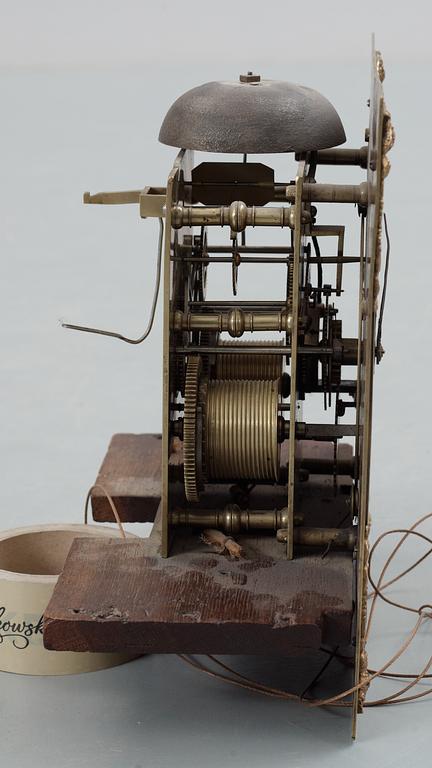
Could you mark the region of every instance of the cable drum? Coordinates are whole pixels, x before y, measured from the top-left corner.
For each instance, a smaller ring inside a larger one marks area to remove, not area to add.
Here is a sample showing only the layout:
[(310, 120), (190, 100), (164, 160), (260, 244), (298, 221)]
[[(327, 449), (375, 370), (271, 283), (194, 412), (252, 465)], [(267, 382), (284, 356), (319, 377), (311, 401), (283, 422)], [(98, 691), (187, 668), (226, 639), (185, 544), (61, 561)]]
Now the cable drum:
[(206, 403), (206, 462), (208, 479), (219, 480), (235, 478), (253, 480), (277, 480), (280, 463), (280, 450), (277, 433), (279, 390), (279, 381), (231, 381), (213, 380), (208, 383)]
[(218, 346), (229, 347), (233, 347), (233, 354), (221, 354), (216, 356), (216, 379), (222, 380), (268, 380), (272, 381), (281, 377), (283, 368), (283, 356), (278, 354), (273, 355), (269, 354), (262, 355), (256, 354), (235, 354), (236, 347), (247, 347), (264, 346), (281, 348), (283, 342), (277, 341), (262, 341), (246, 342), (218, 340)]

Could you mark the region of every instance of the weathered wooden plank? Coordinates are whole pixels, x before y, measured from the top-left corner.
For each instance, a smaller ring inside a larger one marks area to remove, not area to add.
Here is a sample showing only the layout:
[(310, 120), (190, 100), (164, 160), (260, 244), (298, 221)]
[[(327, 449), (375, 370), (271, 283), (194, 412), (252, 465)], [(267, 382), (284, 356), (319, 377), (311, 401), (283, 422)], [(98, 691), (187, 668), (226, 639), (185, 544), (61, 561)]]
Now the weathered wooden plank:
[(173, 555), (162, 559), (148, 541), (93, 540), (85, 539), (75, 541), (46, 613), (44, 621), (44, 641), (47, 648), (58, 650), (155, 652), (162, 653), (278, 654), (287, 655), (319, 647), (322, 642), (343, 645), (350, 642), (352, 612), (352, 562), (349, 553), (331, 552), (322, 560), (321, 553), (301, 555), (293, 561), (286, 560), (283, 546), (277, 543), (274, 536), (238, 536), (246, 556), (238, 562), (213, 553), (200, 541), (198, 533), (185, 532), (176, 536)]
[[(173, 539), (168, 560), (160, 557), (160, 518), (158, 514), (149, 540), (117, 541), (80, 540), (74, 543), (45, 616), (44, 636), (47, 647), (60, 650), (121, 650), (139, 653), (158, 652), (282, 654), (287, 655), (319, 647), (321, 643), (344, 645), (350, 643), (353, 599), (352, 558), (349, 553), (330, 551), (323, 560), (321, 552), (299, 552), (294, 561), (287, 561), (283, 546), (276, 541), (274, 533), (238, 536), (245, 556), (238, 562), (211, 552), (200, 540), (199, 531), (178, 529)], [(159, 506), (161, 483), (161, 436), (124, 434), (113, 437), (97, 480), (113, 497), (123, 521), (152, 521)], [(306, 525), (344, 525), (349, 499), (341, 492), (335, 493), (331, 475), (311, 474), (309, 481), (301, 484), (297, 511), (304, 516)], [(305, 442), (301, 447), (301, 463), (315, 472), (332, 459), (333, 445)], [(259, 486), (251, 492), (250, 503), (258, 508), (283, 507), (286, 492), (283, 486)], [(202, 503), (210, 508), (227, 504), (230, 487), (208, 485), (203, 495)], [(93, 495), (94, 518), (101, 521), (111, 520), (111, 511), (101, 490), (96, 489)], [(339, 456), (348, 468), (352, 453), (350, 446), (341, 446)], [(170, 460), (181, 469), (181, 450)]]
[[(104, 487), (112, 496), (122, 522), (153, 522), (160, 502), (161, 486), (161, 434), (115, 434), (112, 439), (98, 474), (96, 483)], [(95, 488), (91, 496), (93, 517), (96, 522), (110, 522), (114, 519), (107, 498), (100, 488)]]

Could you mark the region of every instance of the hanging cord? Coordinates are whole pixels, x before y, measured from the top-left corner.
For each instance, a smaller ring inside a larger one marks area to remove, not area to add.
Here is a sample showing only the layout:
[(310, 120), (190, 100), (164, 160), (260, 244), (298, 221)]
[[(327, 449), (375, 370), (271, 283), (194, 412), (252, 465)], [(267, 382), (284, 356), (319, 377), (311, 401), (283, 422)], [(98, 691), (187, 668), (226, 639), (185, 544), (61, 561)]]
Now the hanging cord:
[(97, 488), (103, 492), (107, 499), (113, 513), (115, 519), (119, 528), (121, 537), (126, 540), (126, 534), (119, 515), (118, 511), (112, 498), (108, 491), (101, 484), (97, 483), (90, 488), (87, 494), (85, 503), (84, 514), (84, 522), (87, 526), (88, 522), (88, 510), (89, 504), (91, 497), (92, 492)]
[[(418, 693), (406, 694), (422, 681), (431, 678), (432, 655), (419, 673), (393, 672), (387, 671), (406, 651), (411, 645), (424, 623), (432, 618), (432, 605), (423, 605), (419, 608), (397, 602), (384, 595), (384, 590), (411, 572), (432, 553), (432, 539), (416, 530), (421, 523), (432, 517), (432, 513), (419, 518), (409, 529), (392, 529), (379, 536), (370, 552), (368, 574), (372, 589), (368, 596), (372, 601), (366, 632), (366, 639), (369, 635), (378, 598), (398, 609), (415, 613), (417, 618), (412, 629), (404, 641), (390, 659), (377, 670), (369, 669), (366, 680), (340, 693), (324, 699), (312, 699), (254, 681), (212, 656), (207, 657), (210, 662), (223, 671), (216, 671), (203, 663), (186, 655), (180, 655), (181, 659), (196, 669), (210, 676), (236, 686), (255, 692), (278, 698), (300, 702), (311, 707), (327, 706), (352, 707), (352, 698), (345, 700), (377, 678), (390, 679), (409, 679), (408, 683), (394, 693), (375, 700), (365, 700), (363, 707), (372, 707), (413, 701), (432, 694), (432, 685)], [(406, 568), (388, 581), (383, 581), (389, 566), (405, 542), (412, 536), (427, 542), (431, 545), (427, 552)], [(403, 534), (387, 558), (376, 580), (371, 575), (372, 561), (378, 547), (387, 536)], [(322, 648), (330, 656), (330, 660), (334, 657), (351, 664), (353, 660)], [(321, 676), (330, 661), (327, 661), (319, 673), (307, 687), (304, 693), (308, 691), (317, 678)]]
[(117, 332), (105, 330), (97, 328), (78, 325), (67, 323), (62, 323), (63, 328), (112, 337), (133, 345), (137, 345), (142, 343), (147, 338), (151, 331), (154, 321), (158, 298), (160, 285), (162, 257), (164, 226), (162, 218), (159, 218), (159, 236), (158, 243), (157, 266), (155, 286), (150, 315), (147, 327), (141, 336), (137, 338), (131, 338)]

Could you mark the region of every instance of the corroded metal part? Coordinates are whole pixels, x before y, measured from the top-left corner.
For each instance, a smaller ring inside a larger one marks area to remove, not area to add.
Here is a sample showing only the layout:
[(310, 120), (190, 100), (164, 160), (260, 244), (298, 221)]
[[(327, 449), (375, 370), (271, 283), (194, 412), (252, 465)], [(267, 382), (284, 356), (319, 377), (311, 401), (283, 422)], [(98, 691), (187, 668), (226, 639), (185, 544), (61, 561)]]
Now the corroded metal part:
[[(242, 531), (255, 530), (272, 530), (277, 531), (287, 525), (287, 509), (256, 510), (242, 509), (236, 504), (230, 504), (223, 509), (207, 510), (201, 509), (197, 512), (187, 509), (177, 508), (171, 512), (170, 521), (172, 525), (181, 526), (189, 526), (201, 528), (210, 527), (222, 530), (229, 534), (236, 534)], [(296, 524), (302, 524), (302, 518), (297, 516)]]
[(237, 153), (260, 153), (303, 152), (334, 147), (345, 142), (346, 138), (342, 123), (336, 110), (326, 98), (313, 89), (283, 81), (261, 80), (254, 82), (210, 82), (189, 90), (177, 99), (168, 111), (160, 129), (159, 140), (171, 146), (210, 152)]
[[(357, 535), (356, 528), (352, 527), (340, 528), (329, 528), (307, 527), (300, 526), (295, 528), (293, 533), (294, 543), (301, 546), (310, 547), (330, 547), (340, 549), (354, 550), (357, 540)], [(277, 540), (284, 543), (288, 541), (288, 533), (287, 529), (280, 529), (277, 533)]]

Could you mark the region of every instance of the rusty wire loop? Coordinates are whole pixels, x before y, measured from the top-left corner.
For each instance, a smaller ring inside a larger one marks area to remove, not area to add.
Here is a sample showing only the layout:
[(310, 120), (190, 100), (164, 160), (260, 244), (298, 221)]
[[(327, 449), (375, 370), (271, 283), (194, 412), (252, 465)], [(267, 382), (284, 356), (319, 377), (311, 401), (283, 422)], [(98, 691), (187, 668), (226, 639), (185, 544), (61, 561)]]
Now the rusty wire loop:
[(159, 218), (159, 231), (156, 276), (155, 285), (152, 303), (149, 320), (146, 328), (142, 335), (137, 338), (130, 338), (118, 332), (68, 323), (62, 323), (63, 328), (101, 335), (116, 338), (131, 345), (137, 345), (143, 342), (150, 334), (154, 321), (158, 298), (160, 285), (162, 259), (163, 239), (164, 227), (162, 218)]
[[(368, 576), (372, 588), (367, 597), (372, 600), (366, 631), (366, 640), (369, 636), (378, 598), (400, 610), (416, 613), (417, 617), (413, 627), (396, 652), (378, 670), (368, 669), (367, 685), (377, 678), (392, 679), (409, 679), (406, 684), (396, 692), (375, 700), (366, 700), (363, 707), (371, 707), (408, 702), (424, 698), (432, 693), (432, 684), (418, 693), (406, 694), (424, 680), (431, 679), (432, 655), (419, 672), (410, 673), (388, 670), (406, 651), (411, 645), (423, 624), (432, 619), (432, 605), (426, 604), (416, 607), (397, 602), (384, 595), (384, 590), (398, 581), (411, 572), (432, 553), (432, 546), (416, 561), (386, 582), (385, 575), (391, 563), (405, 542), (413, 536), (432, 545), (432, 538), (415, 530), (424, 522), (432, 517), (432, 513), (419, 518), (409, 529), (400, 528), (387, 531), (379, 536), (371, 549), (368, 567)], [(273, 697), (299, 702), (311, 707), (331, 706), (342, 707), (352, 707), (352, 699), (346, 700), (358, 690), (366, 685), (364, 681), (326, 699), (308, 698), (260, 683), (245, 676), (213, 656), (207, 657), (212, 664), (220, 668), (222, 673), (187, 655), (178, 655), (181, 659), (196, 669), (210, 676), (241, 688)], [(385, 561), (377, 579), (373, 578), (371, 571), (372, 561), (378, 547), (385, 538), (398, 534), (402, 535)], [(352, 663), (351, 659), (330, 651), (325, 651), (331, 656)], [(325, 670), (326, 663), (318, 676)], [(311, 684), (305, 690), (310, 690)]]

